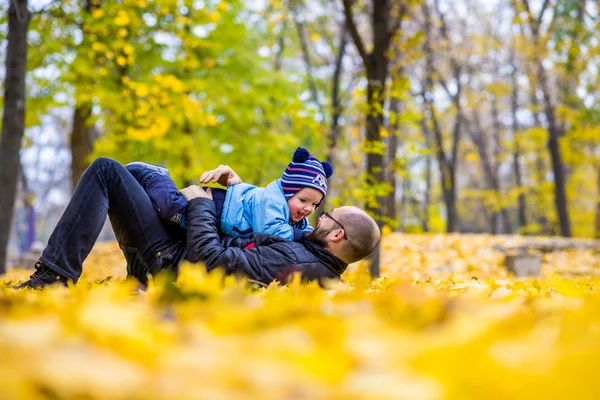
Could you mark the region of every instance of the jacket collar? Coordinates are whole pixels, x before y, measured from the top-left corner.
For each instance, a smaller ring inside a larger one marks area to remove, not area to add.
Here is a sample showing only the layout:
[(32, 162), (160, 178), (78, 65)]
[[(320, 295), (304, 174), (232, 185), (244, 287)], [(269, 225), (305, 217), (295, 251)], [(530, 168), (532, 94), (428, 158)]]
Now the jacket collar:
[(306, 240), (302, 240), (302, 244), (324, 264), (324, 265), (338, 276), (344, 273), (348, 265), (348, 264), (343, 261), (332, 254), (321, 246), (313, 242)]

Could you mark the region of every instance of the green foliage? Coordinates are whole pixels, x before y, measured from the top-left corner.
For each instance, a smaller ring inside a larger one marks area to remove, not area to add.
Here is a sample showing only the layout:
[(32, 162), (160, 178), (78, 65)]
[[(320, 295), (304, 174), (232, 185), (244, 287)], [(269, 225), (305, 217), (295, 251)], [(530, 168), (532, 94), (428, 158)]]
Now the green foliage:
[[(96, 144), (93, 156), (109, 156), (123, 162), (141, 159), (170, 167), (176, 181), (180, 184), (197, 178), (202, 171), (223, 163), (231, 164), (246, 181), (263, 184), (279, 176), (297, 145), (310, 145), (317, 156), (324, 145), (314, 114), (299, 99), (301, 88), (291, 82), (284, 73), (273, 70), (267, 58), (259, 56), (260, 32), (250, 29), (244, 17), (244, 4), (239, 1), (201, 3), (192, 1), (156, 0), (96, 1), (87, 9), (79, 2), (72, 0), (53, 5), (32, 20), (30, 40), (36, 51), (31, 53), (28, 106), (28, 126), (40, 125), (40, 117), (54, 107), (81, 105), (95, 108), (90, 122), (100, 126), (103, 136)], [(50, 73), (42, 68), (51, 65)]]
[[(240, 18), (240, 3), (231, 2), (198, 9), (191, 5), (186, 13), (169, 12), (165, 16), (166, 23), (160, 26), (165, 32), (178, 32), (178, 42), (165, 50), (175, 51), (175, 58), (167, 62), (163, 59), (146, 73), (128, 78), (118, 104), (127, 106), (112, 111), (111, 118), (113, 122), (103, 142), (99, 143), (97, 154), (105, 153), (124, 161), (139, 158), (165, 164), (173, 169), (175, 179), (181, 183), (194, 179), (203, 171), (221, 163), (232, 164), (244, 179), (259, 184), (267, 182), (279, 175), (289, 160), (296, 145), (317, 133), (317, 126), (310, 114), (298, 100), (298, 91), (283, 75), (266, 68), (266, 60), (258, 56), (258, 41)], [(197, 28), (201, 30), (201, 36), (194, 33)]]
[[(88, 123), (97, 125), (102, 135), (91, 157), (108, 156), (124, 162), (139, 160), (166, 165), (179, 186), (196, 179), (202, 171), (229, 163), (245, 181), (263, 185), (280, 175), (296, 146), (305, 146), (322, 159), (329, 151), (333, 69), (339, 45), (343, 16), (340, 6), (324, 0), (286, 2), (271, 1), (258, 5), (241, 1), (143, 0), (92, 0), (86, 9), (85, 2), (66, 0), (51, 3), (30, 21), (26, 127), (42, 126), (50, 118), (66, 135), (75, 107), (89, 107), (93, 113)], [(543, 60), (561, 133), (560, 147), (567, 177), (569, 208), (576, 235), (592, 236), (597, 202), (597, 167), (600, 163), (600, 113), (596, 98), (598, 78), (596, 69), (600, 48), (596, 40), (597, 10), (587, 7), (582, 18), (577, 17), (580, 0), (550, 1), (539, 39), (533, 42), (521, 0), (511, 2), (514, 10), (512, 36), (502, 34), (505, 21), (466, 3), (468, 18), (445, 9), (432, 12), (433, 78), (434, 108), (447, 158), (451, 155), (457, 109), (453, 96), (457, 89), (453, 60), (460, 69), (461, 138), (456, 162), (459, 217), (477, 222), (467, 228), (486, 230), (490, 213), (506, 210), (515, 221), (519, 195), (526, 197), (528, 224), (519, 231), (529, 233), (550, 233), (556, 223), (552, 166), (549, 158), (547, 116), (533, 56)], [(400, 228), (416, 232), (422, 229), (423, 208), (428, 207), (430, 230), (444, 231), (444, 200), (439, 192), (440, 168), (431, 118), (422, 105), (425, 31), (420, 27), (422, 4), (417, 0), (411, 2), (401, 32), (393, 38), (385, 103), (369, 106), (363, 68), (349, 35), (343, 65), (340, 96), (342, 115), (335, 151), (336, 171), (332, 181), (331, 204), (367, 204), (375, 209), (394, 191), (388, 184), (369, 181), (363, 173), (366, 154), (380, 154), (399, 185), (408, 192), (398, 206), (407, 215)], [(501, 171), (499, 193), (491, 189), (482, 165), (485, 160), (473, 138), (483, 138), (491, 167)], [(365, 114), (382, 114), (381, 141), (365, 141)], [(523, 181), (519, 187), (511, 171), (513, 152), (519, 150)], [(7, 3), (0, 4), (0, 46), (6, 46)], [(519, 125), (513, 133), (511, 107), (514, 72)], [(301, 23), (311, 63), (307, 69), (296, 23)], [(356, 4), (356, 22), (362, 35), (370, 21)], [(390, 143), (397, 143), (396, 160), (390, 161)], [(388, 109), (392, 99), (402, 102), (399, 111)], [(441, 32), (441, 17), (445, 17), (448, 41)], [(394, 227), (401, 219), (397, 217), (384, 223)], [(414, 205), (426, 197), (430, 205)], [(426, 164), (431, 170), (427, 188)]]

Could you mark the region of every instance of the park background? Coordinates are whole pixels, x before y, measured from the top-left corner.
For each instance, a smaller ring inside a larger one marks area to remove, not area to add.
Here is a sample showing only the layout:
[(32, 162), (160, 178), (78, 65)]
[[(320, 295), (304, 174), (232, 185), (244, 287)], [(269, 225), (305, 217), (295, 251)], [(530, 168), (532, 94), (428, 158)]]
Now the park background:
[[(335, 166), (325, 207), (352, 204), (363, 207), (379, 221), (385, 238), (372, 261), (351, 266), (342, 283), (324, 291), (314, 286), (253, 288), (187, 267), (178, 281), (154, 281), (146, 295), (130, 295), (134, 287), (124, 281), (124, 262), (107, 226), (86, 267), (82, 285), (35, 294), (10, 291), (11, 281), (24, 278), (30, 271), (9, 268), (0, 299), (0, 353), (0, 386), (15, 397), (88, 398), (250, 397), (341, 398), (445, 398), (559, 396), (598, 398), (593, 366), (599, 355), (598, 244), (589, 239), (600, 238), (600, 141), (598, 3), (588, 0), (352, 0), (222, 1), (200, 0), (5, 0), (0, 7), (0, 76), (3, 86), (0, 151), (0, 273), (10, 267), (29, 267), (61, 214), (83, 170), (95, 157), (106, 156), (124, 163), (139, 160), (166, 166), (179, 187), (193, 183), (203, 171), (228, 163), (246, 182), (263, 185), (279, 177), (299, 145)], [(505, 252), (515, 247), (542, 261), (536, 277), (518, 279), (506, 272)], [(77, 379), (67, 379), (47, 365), (63, 367)], [(79, 368), (92, 360), (99, 366), (87, 372)], [(582, 238), (561, 242), (556, 236)]]

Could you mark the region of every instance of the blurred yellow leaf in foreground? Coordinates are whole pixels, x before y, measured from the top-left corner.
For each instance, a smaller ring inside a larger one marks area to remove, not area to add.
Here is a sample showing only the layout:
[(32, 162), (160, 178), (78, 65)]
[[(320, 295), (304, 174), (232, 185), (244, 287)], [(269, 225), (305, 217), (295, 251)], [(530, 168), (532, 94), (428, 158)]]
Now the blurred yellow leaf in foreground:
[(560, 398), (597, 399), (600, 395), (596, 361), (600, 358), (600, 299), (599, 290), (600, 256), (589, 251), (562, 251), (543, 256), (541, 279), (515, 279), (503, 269), (503, 255), (493, 245), (518, 245), (524, 238), (474, 235), (415, 235), (387, 234), (382, 243), (382, 278), (370, 281), (366, 262), (351, 265), (341, 282), (330, 282), (326, 291), (314, 284), (302, 285), (296, 281), (285, 287), (260, 288), (220, 273), (207, 274), (200, 265), (182, 264), (179, 277), (163, 275), (152, 279), (146, 292), (139, 291), (135, 282), (125, 280), (125, 263), (116, 243), (98, 244), (88, 259), (80, 283), (67, 289), (55, 287), (42, 291), (15, 291), (9, 287), (31, 271), (16, 269), (3, 278), (0, 293), (0, 392), (3, 398), (61, 398), (117, 399), (266, 398), (326, 399)]

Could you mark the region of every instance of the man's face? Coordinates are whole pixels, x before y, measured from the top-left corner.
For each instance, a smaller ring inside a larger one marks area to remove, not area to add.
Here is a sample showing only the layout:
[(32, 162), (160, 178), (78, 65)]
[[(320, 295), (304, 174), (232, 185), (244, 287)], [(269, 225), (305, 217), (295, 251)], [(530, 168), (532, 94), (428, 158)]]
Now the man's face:
[[(319, 218), (317, 225), (313, 230), (305, 234), (305, 239), (309, 241), (314, 242), (324, 248), (327, 244), (327, 236), (336, 229), (340, 229), (340, 227), (335, 221), (323, 214)], [(338, 219), (343, 213), (339, 208), (333, 210), (329, 213), (333, 218)]]

